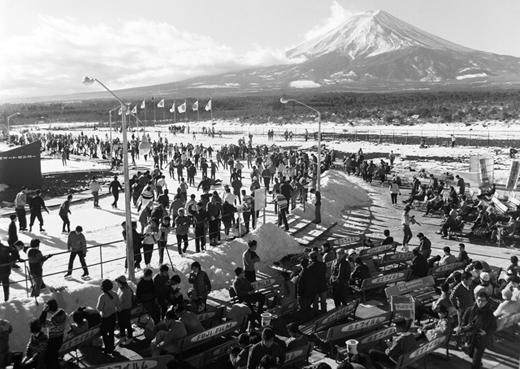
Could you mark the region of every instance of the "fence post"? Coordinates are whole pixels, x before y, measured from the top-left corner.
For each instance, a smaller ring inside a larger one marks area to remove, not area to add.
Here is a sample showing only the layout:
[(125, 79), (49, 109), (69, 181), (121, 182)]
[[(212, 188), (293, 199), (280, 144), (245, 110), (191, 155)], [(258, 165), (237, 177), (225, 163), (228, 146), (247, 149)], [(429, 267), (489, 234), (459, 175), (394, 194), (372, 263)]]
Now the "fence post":
[[(100, 245), (99, 249), (100, 253), (100, 263), (101, 275), (101, 279), (104, 279), (103, 274), (103, 267), (102, 252), (102, 248)], [(129, 265), (128, 267), (130, 268), (133, 267)]]
[(357, 128), (355, 131), (355, 141), (357, 141)]
[(367, 130), (366, 142), (367, 141), (369, 141), (369, 130)]
[(487, 145), (489, 148), (490, 143), (489, 130), (488, 128), (488, 134)]

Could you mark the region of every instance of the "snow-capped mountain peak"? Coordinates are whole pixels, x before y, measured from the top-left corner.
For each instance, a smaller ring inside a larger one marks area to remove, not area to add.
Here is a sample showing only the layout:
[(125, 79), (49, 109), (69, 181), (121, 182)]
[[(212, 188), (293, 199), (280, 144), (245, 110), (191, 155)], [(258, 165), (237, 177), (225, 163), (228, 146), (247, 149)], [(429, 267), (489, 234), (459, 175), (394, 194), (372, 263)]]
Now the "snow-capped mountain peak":
[(468, 52), (473, 50), (455, 44), (424, 31), (395, 17), (384, 11), (368, 11), (351, 17), (347, 22), (324, 34), (306, 42), (286, 52), (288, 57), (293, 58), (304, 56), (311, 58), (320, 56), (334, 51), (354, 59), (359, 56), (368, 57), (415, 46), (421, 46), (438, 50), (449, 50), (459, 52)]

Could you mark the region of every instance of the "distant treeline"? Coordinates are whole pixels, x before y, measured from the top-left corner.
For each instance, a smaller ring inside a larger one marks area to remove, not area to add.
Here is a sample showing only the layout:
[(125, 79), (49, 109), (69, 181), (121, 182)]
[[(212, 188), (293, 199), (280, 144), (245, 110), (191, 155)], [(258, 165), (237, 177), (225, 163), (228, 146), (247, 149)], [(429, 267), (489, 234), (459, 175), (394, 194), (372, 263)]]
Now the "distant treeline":
[[(322, 120), (336, 122), (354, 122), (360, 119), (371, 119), (380, 123), (411, 124), (425, 121), (442, 123), (457, 122), (470, 123), (483, 120), (499, 120), (506, 121), (520, 117), (520, 90), (498, 90), (497, 91), (423, 92), (369, 93), (336, 93), (302, 94), (298, 96), (285, 96), (289, 98), (294, 98), (320, 111)], [(109, 121), (109, 110), (116, 108), (112, 113), (112, 121), (121, 121), (121, 117), (117, 113), (117, 104), (112, 100), (88, 100), (72, 103), (53, 103), (5, 104), (0, 107), (0, 116), (4, 123), (9, 115), (20, 112), (18, 116), (11, 118), (11, 125), (64, 122), (96, 122), (103, 125)], [(256, 96), (224, 97), (214, 98), (212, 102), (214, 119), (229, 119), (252, 123), (278, 122), (283, 123), (300, 121), (315, 115), (311, 110), (291, 102), (284, 104), (280, 103), (280, 96)], [(165, 116), (165, 123), (173, 123), (173, 115), (169, 110), (171, 103), (167, 99), (164, 116), (162, 108), (155, 108), (155, 116), (157, 123), (162, 123)], [(187, 99), (187, 120), (197, 121), (197, 113), (190, 108), (197, 99)], [(203, 110), (206, 102), (201, 100), (199, 113), (201, 121), (210, 120), (210, 112)], [(153, 108), (150, 102), (146, 111), (146, 120), (150, 125), (153, 121)], [(186, 115), (176, 113), (177, 122), (186, 121)], [(141, 105), (142, 99), (138, 101), (128, 101), (131, 108)], [(144, 121), (144, 111), (138, 109), (138, 118)]]

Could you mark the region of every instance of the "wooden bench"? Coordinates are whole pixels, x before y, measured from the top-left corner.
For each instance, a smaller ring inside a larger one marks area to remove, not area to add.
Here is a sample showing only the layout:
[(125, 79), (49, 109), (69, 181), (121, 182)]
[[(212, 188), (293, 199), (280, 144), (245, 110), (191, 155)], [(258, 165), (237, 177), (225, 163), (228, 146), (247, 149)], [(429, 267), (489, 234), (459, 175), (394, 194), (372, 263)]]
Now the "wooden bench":
[(408, 294), (412, 296), (418, 303), (422, 304), (426, 304), (436, 299), (439, 295), (435, 289), (435, 281), (432, 275), (428, 276), (392, 286), (385, 289), (385, 294), (388, 299), (394, 296), (400, 296)]
[(97, 366), (89, 368), (93, 369), (121, 369), (148, 368), (165, 369), (167, 364), (175, 358), (171, 355), (162, 355), (148, 358), (144, 358), (136, 360), (127, 361), (110, 363)]
[(224, 314), (225, 308), (224, 306), (219, 306), (213, 310), (209, 311), (199, 314), (197, 314), (197, 316), (202, 325), (206, 328), (210, 328), (216, 323), (220, 324), (222, 322)]
[(355, 300), (345, 306), (333, 309), (322, 316), (312, 320), (300, 326), (299, 329), (301, 333), (307, 335), (311, 335), (316, 332), (320, 332), (327, 329), (332, 326), (337, 325), (339, 321), (341, 321), (350, 317), (354, 319), (356, 310), (359, 304), (359, 300)]
[(499, 214), (506, 214), (508, 211), (509, 210), (507, 206), (500, 201), (497, 197), (493, 196), (491, 198), (491, 202), (494, 204), (496, 209)]
[(325, 331), (315, 333), (315, 337), (324, 344), (329, 344), (331, 355), (334, 351), (334, 343), (340, 340), (344, 340), (356, 337), (379, 328), (385, 325), (389, 325), (393, 317), (393, 312), (387, 312), (380, 315), (366, 319), (347, 323), (340, 325), (334, 326)]
[(367, 237), (363, 234), (359, 234), (361, 235), (356, 235), (344, 237), (339, 239), (337, 239), (330, 241), (331, 246), (335, 246), (339, 247), (343, 249), (351, 249), (359, 247), (366, 238)]
[[(73, 351), (77, 351), (80, 348), (90, 343), (95, 339), (101, 335), (101, 330), (100, 325), (96, 325), (85, 332), (81, 334), (65, 340), (62, 344), (59, 351), (59, 356), (63, 356)], [(77, 355), (75, 359), (78, 359)]]
[(229, 355), (228, 350), (236, 346), (238, 341), (236, 337), (230, 340), (219, 345), (197, 354), (184, 360), (191, 366), (189, 367), (197, 369), (202, 369), (211, 364)]
[(495, 332), (495, 334), (502, 331), (506, 330), (506, 329), (511, 327), (512, 329), (512, 340), (515, 341), (515, 327), (519, 322), (520, 324), (520, 313), (517, 313), (497, 320), (497, 328)]
[(382, 288), (388, 284), (395, 283), (408, 280), (411, 273), (410, 269), (398, 272), (386, 274), (379, 276), (368, 278), (363, 280), (360, 287), (357, 289), (363, 293), (363, 301), (366, 302), (366, 291), (373, 290), (373, 289)]
[(243, 316), (235, 320), (228, 321), (204, 331), (186, 337), (178, 341), (171, 349), (165, 350), (170, 354), (176, 355), (178, 354), (182, 357), (183, 353), (189, 350), (200, 346), (223, 336), (227, 336), (235, 332), (239, 332), (243, 330), (247, 323), (247, 316)]
[(298, 300), (295, 300), (279, 306), (275, 307), (267, 311), (270, 313), (276, 318), (282, 317), (296, 310), (298, 306), (297, 301)]
[(281, 368), (290, 368), (292, 367), (297, 368), (301, 368), (303, 363), (308, 363), (308, 358), (311, 352), (313, 347), (312, 343), (310, 343), (303, 347), (290, 351), (285, 354), (285, 361)]
[(397, 264), (399, 268), (399, 266), (406, 266), (408, 261), (410, 261), (414, 258), (413, 252), (396, 252), (398, 253), (390, 254), (385, 254), (379, 265), (381, 267), (385, 268), (385, 267)]
[[(426, 360), (427, 355), (444, 346), (449, 338), (446, 336), (442, 336), (430, 341), (426, 342), (413, 351), (399, 357), (396, 364), (395, 369), (400, 369), (405, 368), (409, 366), (413, 363), (421, 359)], [(426, 361), (424, 363), (426, 367)]]
[(459, 269), (463, 269), (465, 267), (465, 263), (463, 262), (458, 262), (454, 263), (441, 266), (437, 266), (429, 269), (428, 271), (428, 275), (431, 275), (437, 282), (437, 279), (443, 279), (445, 278), (454, 271)]
[(508, 208), (509, 212), (513, 212), (518, 210), (520, 207), (520, 200), (514, 197), (508, 197), (508, 200), (506, 204), (505, 204)]
[[(280, 287), (278, 283), (275, 278), (270, 278), (266, 279), (258, 280), (251, 283), (252, 287), (254, 288), (256, 292), (259, 292), (265, 295), (266, 300), (275, 296), (279, 293), (277, 289)], [(235, 292), (233, 287), (230, 287), (229, 290), (230, 298), (232, 303), (236, 303), (242, 301)]]
[(363, 249), (359, 252), (359, 257), (363, 258), (364, 259), (369, 258), (373, 258), (373, 257), (381, 254), (394, 253), (397, 247), (397, 243), (395, 241), (394, 243), (386, 245), (381, 245)]

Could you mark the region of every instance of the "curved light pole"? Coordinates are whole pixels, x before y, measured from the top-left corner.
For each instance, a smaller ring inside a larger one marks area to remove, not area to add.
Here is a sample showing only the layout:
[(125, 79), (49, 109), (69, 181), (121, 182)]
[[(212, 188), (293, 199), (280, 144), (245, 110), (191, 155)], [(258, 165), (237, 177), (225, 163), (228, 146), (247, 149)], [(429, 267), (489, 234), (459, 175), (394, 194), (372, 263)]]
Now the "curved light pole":
[(317, 110), (301, 102), (294, 99), (287, 99), (281, 98), (280, 101), (283, 104), (287, 104), (287, 103), (292, 101), (296, 103), (306, 107), (315, 112), (318, 114), (318, 149), (317, 154), (318, 158), (317, 173), (317, 190), (320, 191), (320, 195), (321, 193), (321, 113)]
[(7, 117), (7, 131), (8, 139), (7, 143), (9, 146), (11, 142), (10, 137), (10, 118), (21, 114), (18, 112)]
[(126, 123), (126, 105), (109, 89), (101, 82), (94, 78), (88, 77), (84, 77), (82, 83), (86, 85), (92, 85), (95, 81), (102, 86), (107, 91), (112, 94), (115, 99), (120, 103), (122, 112), (123, 149), (123, 156), (125, 192), (125, 197), (126, 241), (126, 245), (128, 269), (128, 278), (132, 280), (135, 279), (133, 246), (131, 205), (129, 172), (128, 157), (128, 145)]

